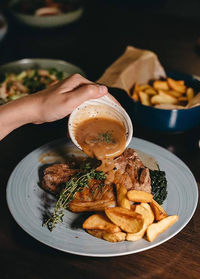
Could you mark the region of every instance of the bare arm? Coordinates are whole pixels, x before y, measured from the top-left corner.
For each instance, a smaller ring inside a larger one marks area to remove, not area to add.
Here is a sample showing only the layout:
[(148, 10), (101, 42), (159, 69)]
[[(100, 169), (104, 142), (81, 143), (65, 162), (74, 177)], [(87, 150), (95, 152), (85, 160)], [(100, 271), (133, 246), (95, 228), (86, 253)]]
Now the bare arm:
[(76, 74), (46, 89), (39, 92), (22, 98), (11, 102), (7, 104), (0, 106), (0, 140), (2, 139), (12, 131), (17, 128), (26, 124), (30, 123), (41, 124), (39, 123), (50, 122), (55, 121), (63, 118), (68, 115), (78, 106), (86, 100), (98, 98), (103, 96), (108, 93), (106, 86), (100, 86), (95, 84), (79, 75), (80, 74)]

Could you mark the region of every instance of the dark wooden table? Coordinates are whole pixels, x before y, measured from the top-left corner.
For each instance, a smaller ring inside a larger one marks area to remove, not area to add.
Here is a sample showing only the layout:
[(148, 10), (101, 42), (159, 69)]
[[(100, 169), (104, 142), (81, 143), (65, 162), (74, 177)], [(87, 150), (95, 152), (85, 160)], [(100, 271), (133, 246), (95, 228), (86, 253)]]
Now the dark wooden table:
[[(180, 13), (180, 9), (170, 10), (170, 1), (152, 1), (152, 6), (143, 1), (141, 5), (136, 1), (128, 1), (122, 5), (119, 0), (117, 5), (112, 1), (87, 1), (84, 15), (80, 21), (73, 25), (55, 30), (39, 30), (29, 29), (15, 23), (9, 18), (9, 31), (6, 38), (0, 45), (0, 63), (6, 62), (26, 57), (39, 57), (63, 59), (78, 65), (85, 70), (91, 80), (96, 80), (103, 72), (124, 50), (127, 45), (132, 45), (142, 48), (150, 49), (157, 53), (163, 65), (167, 68), (186, 72), (192, 74), (200, 75), (200, 57), (195, 46), (199, 33), (200, 22), (187, 7)], [(20, 278), (41, 279), (46, 278), (50, 279), (57, 278), (136, 278), (145, 279), (149, 278), (190, 279), (200, 278), (200, 209), (199, 205), (189, 224), (176, 236), (158, 247), (136, 254), (121, 257), (101, 258), (83, 257), (60, 252), (44, 245), (31, 237), (18, 226), (9, 212), (6, 201), (6, 187), (7, 181), (13, 169), (20, 160), (31, 151), (45, 143), (65, 136), (67, 131), (65, 119), (54, 123), (39, 125), (28, 125), (20, 128), (12, 133), (0, 142), (0, 187), (1, 191), (0, 200), (0, 279)], [(134, 136), (148, 140), (166, 148), (183, 160), (192, 171), (198, 183), (200, 183), (200, 127), (182, 134), (167, 135), (143, 130), (142, 127), (135, 127)]]

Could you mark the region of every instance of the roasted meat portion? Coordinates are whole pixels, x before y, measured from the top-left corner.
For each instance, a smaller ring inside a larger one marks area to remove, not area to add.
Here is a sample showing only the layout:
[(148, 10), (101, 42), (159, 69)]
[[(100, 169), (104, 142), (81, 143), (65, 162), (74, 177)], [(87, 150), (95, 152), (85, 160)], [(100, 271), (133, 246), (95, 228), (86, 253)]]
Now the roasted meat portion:
[(42, 188), (54, 194), (60, 193), (59, 192), (63, 183), (65, 183), (78, 171), (75, 169), (71, 169), (68, 164), (54, 164), (48, 167), (44, 170), (44, 174), (42, 182)]
[(90, 183), (89, 186), (84, 188), (83, 191), (79, 192), (76, 193), (74, 198), (72, 202), (70, 202), (69, 206), (70, 210), (74, 212), (95, 211), (101, 211), (105, 209), (107, 207), (115, 206), (116, 205), (115, 196), (114, 192), (113, 185), (103, 185), (102, 187), (102, 181), (93, 179)]
[[(82, 191), (76, 193), (73, 199), (69, 205), (70, 210), (74, 212), (93, 211), (99, 211), (103, 210), (107, 207), (116, 206), (116, 200), (114, 190), (114, 184), (123, 184), (128, 190), (132, 189), (145, 191), (151, 193), (151, 183), (149, 171), (144, 165), (138, 156), (135, 150), (129, 148), (125, 150), (123, 154), (118, 157), (114, 160), (114, 166), (113, 175), (114, 179), (113, 183), (103, 185), (101, 180), (92, 179), (87, 187), (84, 187)], [(61, 189), (62, 184), (67, 182), (78, 170), (72, 169), (66, 164), (55, 164), (45, 169), (42, 183), (42, 187), (47, 190), (55, 194), (59, 193)]]
[(129, 190), (131, 189), (145, 191), (151, 193), (151, 181), (150, 176), (149, 169), (145, 167), (134, 149), (129, 148), (125, 150), (123, 154), (118, 157), (114, 160), (115, 170), (115, 176), (114, 183), (117, 184), (122, 184)]
[[(70, 210), (74, 212), (94, 211), (101, 211), (107, 207), (113, 206), (116, 204), (115, 199), (114, 191), (112, 185), (102, 185), (102, 181), (93, 179), (90, 183), (89, 187), (85, 187), (82, 191), (76, 193), (73, 200), (69, 205)], [(72, 169), (71, 170), (67, 164), (55, 164), (50, 166), (45, 169), (43, 178), (42, 183), (42, 188), (54, 194), (56, 194), (60, 192), (63, 183), (66, 183), (74, 174), (78, 172), (78, 170)]]

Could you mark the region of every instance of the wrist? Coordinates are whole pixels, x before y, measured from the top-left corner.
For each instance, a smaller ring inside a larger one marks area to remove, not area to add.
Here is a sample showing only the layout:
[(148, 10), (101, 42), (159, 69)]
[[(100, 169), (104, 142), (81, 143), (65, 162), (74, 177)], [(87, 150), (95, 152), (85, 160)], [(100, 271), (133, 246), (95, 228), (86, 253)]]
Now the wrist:
[(32, 101), (31, 96), (27, 96), (4, 105), (0, 106), (0, 140), (17, 128), (26, 124), (33, 122), (35, 117), (36, 117), (37, 113), (35, 110), (36, 105), (35, 107), (34, 97)]

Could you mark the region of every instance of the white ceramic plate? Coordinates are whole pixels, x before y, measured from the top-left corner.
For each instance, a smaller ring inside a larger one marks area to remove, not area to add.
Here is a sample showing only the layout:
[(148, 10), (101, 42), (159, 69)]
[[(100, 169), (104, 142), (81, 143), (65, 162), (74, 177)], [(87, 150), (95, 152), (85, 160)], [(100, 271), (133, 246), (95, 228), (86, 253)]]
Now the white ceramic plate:
[[(40, 159), (42, 154), (46, 154), (46, 158), (51, 159), (55, 162), (55, 153), (59, 156), (70, 153), (79, 154), (78, 150), (72, 143), (68, 142), (64, 139), (52, 142), (41, 147), (32, 152), (21, 161), (14, 170), (8, 182), (7, 189), (7, 200), (10, 211), (16, 221), (26, 232), (39, 241), (49, 246), (69, 253), (86, 256), (107, 257), (125, 255), (140, 252), (154, 247), (168, 240), (177, 234), (189, 221), (193, 215), (197, 205), (198, 197), (198, 189), (194, 178), (191, 172), (188, 168), (181, 160), (171, 153), (163, 148), (151, 143), (134, 137), (129, 146), (129, 147), (137, 149), (154, 156), (157, 160), (161, 169), (166, 172), (168, 183), (168, 196), (163, 206), (169, 215), (179, 214), (179, 221), (161, 235), (152, 243), (143, 239), (136, 242), (130, 242), (126, 241), (119, 243), (112, 243), (93, 237), (80, 228), (75, 228), (74, 225), (79, 215), (66, 211), (63, 224), (58, 224), (51, 233), (46, 227), (42, 226), (43, 218), (48, 206), (52, 210), (52, 205), (55, 201), (50, 194), (48, 194), (38, 187), (39, 177), (39, 171), (42, 166)], [(48, 153), (53, 151), (54, 154)]]

